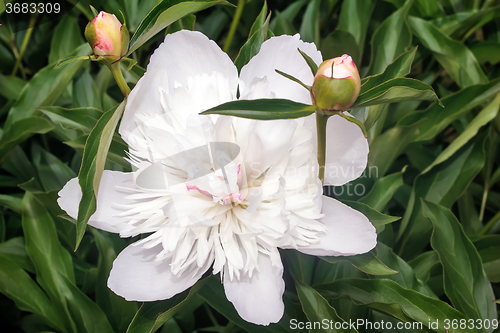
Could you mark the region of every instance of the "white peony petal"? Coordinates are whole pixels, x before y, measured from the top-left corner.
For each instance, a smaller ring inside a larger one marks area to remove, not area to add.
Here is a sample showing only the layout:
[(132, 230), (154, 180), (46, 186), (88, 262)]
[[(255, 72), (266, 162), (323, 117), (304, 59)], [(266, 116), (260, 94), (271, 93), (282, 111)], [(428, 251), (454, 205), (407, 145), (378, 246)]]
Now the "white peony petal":
[(163, 247), (160, 245), (150, 249), (144, 249), (143, 247), (132, 244), (123, 250), (118, 256), (114, 262), (108, 281), (108, 286), (112, 291), (130, 301), (151, 301), (168, 299), (185, 290), (192, 286), (195, 282), (199, 280), (208, 267), (198, 268), (195, 263), (189, 270), (185, 272), (179, 278), (171, 273), (171, 259), (155, 261), (156, 256), (162, 251)]
[[(88, 224), (102, 230), (117, 233), (130, 228), (126, 219), (116, 215), (122, 213), (125, 209), (123, 205), (129, 205), (137, 201), (124, 198), (132, 193), (129, 189), (136, 189), (132, 173), (125, 173), (114, 171), (104, 170), (98, 192), (97, 207), (96, 211), (91, 217)], [(81, 199), (82, 195), (81, 189), (77, 178), (73, 178), (67, 183), (59, 193), (59, 197), (57, 201), (60, 207), (68, 213), (72, 218), (77, 219), (79, 203)]]
[(201, 111), (225, 102), (235, 99), (238, 80), (237, 70), (228, 55), (222, 51), (215, 42), (198, 32), (182, 30), (173, 34), (167, 35), (164, 41), (153, 54), (145, 74), (130, 93), (119, 131), (125, 138), (132, 132), (138, 135), (135, 114), (163, 114), (174, 113), (168, 116), (174, 120), (180, 120), (181, 125), (192, 114), (197, 114)]
[(253, 127), (248, 132), (245, 138), (246, 142), (238, 143), (242, 150), (245, 163), (245, 169), (248, 182), (258, 177), (281, 158), (284, 156), (288, 156), (293, 136), (297, 127), (297, 123), (293, 120), (288, 119), (284, 120), (263, 121), (259, 121), (243, 119), (237, 119), (236, 129), (240, 123), (252, 123)]
[(258, 267), (259, 271), (254, 271), (252, 277), (248, 277), (247, 274), (242, 274), (239, 280), (235, 278), (231, 281), (225, 267), (224, 280), (224, 287), (226, 296), (233, 304), (241, 318), (249, 322), (261, 325), (267, 325), (278, 322), (284, 314), (284, 304), (282, 298), (285, 288), (285, 284), (282, 277), (283, 273), (283, 267), (281, 261), (277, 260), (273, 260), (267, 255), (259, 253), (258, 258)]
[[(326, 142), (326, 156), (324, 184), (338, 186), (345, 184), (357, 178), (362, 175), (367, 165), (369, 149), (367, 138), (365, 138), (360, 128), (355, 124), (346, 120), (339, 116), (335, 115), (328, 118), (326, 133), (327, 133)], [(310, 127), (313, 131), (313, 137), (316, 138), (317, 134), (315, 115), (313, 114), (305, 119), (306, 126)], [(315, 139), (313, 141), (315, 155), (317, 151), (317, 140)]]
[(377, 237), (375, 229), (366, 216), (335, 199), (323, 195), (322, 213), (326, 215), (320, 220), (325, 224), (328, 229), (325, 235), (320, 237), (320, 242), (306, 247), (298, 247), (299, 251), (310, 255), (331, 256), (346, 256), (360, 254), (368, 252), (376, 246), (376, 239)]
[[(298, 51), (297, 48), (309, 55), (318, 66), (322, 62), (322, 58), (321, 54), (313, 43), (306, 43), (300, 40), (300, 36), (297, 34), (294, 36), (285, 36), (273, 37), (263, 43), (258, 54), (251, 59), (248, 64), (243, 67), (240, 74), (240, 79), (243, 83), (240, 87), (240, 91), (242, 98), (248, 99), (265, 98), (272, 97), (289, 99), (294, 101), (308, 104), (312, 104), (309, 91), (300, 85), (290, 80), (275, 72), (275, 68), (299, 79), (304, 83), (311, 86), (313, 82), (313, 75), (309, 67), (304, 59)], [(260, 79), (266, 77), (268, 82), (267, 91), (263, 91), (262, 87), (264, 87)], [(252, 88), (255, 85), (259, 85), (259, 89)]]

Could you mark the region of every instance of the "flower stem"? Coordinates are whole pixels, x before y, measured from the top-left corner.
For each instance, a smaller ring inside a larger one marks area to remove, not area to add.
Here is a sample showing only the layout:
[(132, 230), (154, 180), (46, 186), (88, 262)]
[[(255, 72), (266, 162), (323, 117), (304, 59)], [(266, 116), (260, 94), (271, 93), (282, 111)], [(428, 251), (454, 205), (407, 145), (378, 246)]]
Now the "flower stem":
[(28, 45), (28, 43), (34, 28), (38, 14), (36, 14), (31, 16), (28, 27), (25, 34), (19, 53), (19, 55), (16, 60), (11, 76), (15, 76), (17, 71), (21, 64), (22, 59)]
[(108, 66), (118, 86), (126, 98), (128, 96), (130, 92), (131, 91), (124, 78), (120, 67), (120, 62), (118, 61)]
[(317, 155), (319, 166), (319, 177), (323, 185), (324, 183), (325, 160), (326, 154), (326, 129), (327, 121), (329, 116), (325, 114), (318, 110), (316, 112), (317, 136), (317, 141), (318, 145)]
[(224, 44), (223, 51), (227, 53), (228, 53), (229, 50), (231, 45), (238, 25), (245, 5), (245, 0), (238, 0), (238, 3), (236, 11), (232, 21), (230, 29), (226, 40)]

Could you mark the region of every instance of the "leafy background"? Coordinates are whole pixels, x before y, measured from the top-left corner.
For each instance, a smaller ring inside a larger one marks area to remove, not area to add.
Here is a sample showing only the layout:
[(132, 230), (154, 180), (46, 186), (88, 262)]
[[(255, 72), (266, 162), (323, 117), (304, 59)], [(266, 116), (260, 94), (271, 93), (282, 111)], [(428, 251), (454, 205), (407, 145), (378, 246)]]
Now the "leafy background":
[[(125, 301), (106, 288), (106, 280), (114, 258), (131, 240), (88, 227), (75, 253), (77, 230), (56, 204), (58, 190), (80, 172), (85, 145), (110, 140), (109, 153), (97, 158), (107, 169), (130, 170), (123, 160), (125, 146), (111, 125), (119, 119), (114, 111), (123, 98), (108, 69), (92, 61), (74, 61), (54, 71), (57, 62), (69, 56), (84, 56), (91, 52), (83, 37), (83, 29), (92, 16), (86, 0), (58, 20), (37, 26), (35, 17), (14, 23), (21, 29), (35, 25), (33, 29), (12, 33), (4, 26), (0, 27), (0, 253), (0, 317), (2, 332), (180, 332), (203, 331), (230, 332), (290, 332), (289, 320), (314, 321), (326, 318), (336, 323), (363, 318), (375, 322), (423, 322), (423, 330), (403, 330), (407, 332), (446, 332), (441, 324), (438, 330), (428, 326), (429, 321), (496, 319), (499, 306), (492, 301), (500, 297), (500, 175), (499, 144), (500, 122), (500, 1), (484, 0), (362, 0), (234, 1), (122, 0), (90, 1), (95, 8), (117, 14), (122, 11), (131, 34), (139, 29), (148, 12), (159, 3), (160, 25), (145, 30), (146, 35), (130, 55), (138, 64), (124, 74), (131, 88), (143, 74), (149, 58), (166, 34), (182, 29), (200, 30), (224, 48), (240, 68), (257, 52), (262, 42), (273, 35), (300, 33), (303, 40), (317, 43), (325, 59), (348, 53), (354, 57), (362, 77), (384, 73), (369, 85), (408, 76), (432, 85), (444, 107), (438, 101), (402, 100), (401, 91), (387, 98), (387, 104), (359, 107), (351, 111), (366, 127), (370, 144), (369, 166), (364, 176), (341, 188), (325, 188), (326, 192), (365, 213), (377, 227), (379, 243), (372, 253), (348, 258), (318, 258), (284, 250), (286, 314), (279, 323), (264, 327), (245, 323), (226, 299), (218, 277), (208, 276), (189, 290), (169, 300), (144, 304)], [(492, 332), (493, 328), (469, 328), (458, 325), (448, 332)], [(88, 171), (91, 186), (97, 172), (95, 168)], [(0, 3), (0, 22), (5, 22), (4, 6)]]

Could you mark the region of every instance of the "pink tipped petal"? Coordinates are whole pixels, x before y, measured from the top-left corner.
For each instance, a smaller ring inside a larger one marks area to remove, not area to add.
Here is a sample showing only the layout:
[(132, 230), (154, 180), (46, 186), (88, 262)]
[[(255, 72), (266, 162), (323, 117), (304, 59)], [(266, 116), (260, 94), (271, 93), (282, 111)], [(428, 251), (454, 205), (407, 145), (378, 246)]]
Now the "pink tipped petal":
[(310, 255), (331, 256), (347, 256), (365, 253), (373, 249), (376, 245), (377, 235), (375, 229), (366, 216), (335, 199), (323, 195), (322, 213), (326, 215), (320, 220), (325, 224), (328, 229), (325, 235), (320, 238), (320, 242), (306, 247), (298, 247), (299, 251)]
[(133, 244), (123, 250), (118, 256), (114, 262), (108, 281), (108, 286), (112, 291), (130, 301), (139, 301), (144, 302), (168, 299), (189, 288), (200, 279), (208, 267), (199, 268), (198, 266), (194, 265), (180, 277), (175, 276), (171, 271), (171, 260), (162, 260), (156, 261), (155, 258), (164, 248), (160, 245), (148, 250)]
[(280, 260), (273, 260), (267, 255), (259, 253), (258, 258), (258, 266), (259, 272), (255, 271), (250, 279), (244, 274), (239, 280), (235, 278), (231, 281), (229, 277), (229, 273), (225, 270), (224, 277), (224, 287), (226, 296), (233, 304), (241, 318), (249, 322), (261, 325), (267, 325), (278, 322), (284, 314), (284, 304), (282, 299), (285, 288), (285, 285), (282, 277), (283, 273), (283, 267)]
[[(124, 198), (132, 193), (129, 189), (136, 189), (132, 173), (124, 173), (113, 171), (105, 170), (102, 176), (97, 201), (97, 210), (91, 217), (88, 224), (102, 230), (110, 232), (118, 233), (129, 228), (127, 220), (117, 215), (123, 212), (131, 203), (136, 201)], [(81, 189), (77, 178), (73, 178), (67, 183), (59, 193), (58, 205), (68, 213), (72, 218), (77, 219), (79, 203), (81, 199), (82, 195)]]

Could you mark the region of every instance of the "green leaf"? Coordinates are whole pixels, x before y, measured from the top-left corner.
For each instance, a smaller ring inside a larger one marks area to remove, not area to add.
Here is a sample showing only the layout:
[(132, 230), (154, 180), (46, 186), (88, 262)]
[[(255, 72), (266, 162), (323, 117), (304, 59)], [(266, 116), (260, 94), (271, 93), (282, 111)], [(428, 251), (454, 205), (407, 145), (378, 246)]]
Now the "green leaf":
[(3, 163), (7, 157), (9, 153), (15, 146), (24, 141), (37, 132), (39, 134), (44, 134), (51, 131), (55, 128), (47, 119), (40, 117), (32, 116), (27, 118), (18, 120), (8, 127), (6, 129), (0, 139), (0, 163)]
[(257, 99), (255, 100), (241, 100), (224, 103), (199, 114), (215, 114), (235, 116), (244, 118), (264, 120), (283, 119), (293, 119), (307, 116), (315, 112), (315, 106), (295, 102), (283, 99)]
[(189, 1), (183, 0), (163, 0), (151, 10), (139, 25), (130, 41), (128, 53), (125, 55), (128, 56), (133, 52), (162, 30), (172, 23), (185, 16), (219, 4), (229, 5), (231, 4), (224, 0), (193, 0)]
[(407, 78), (394, 78), (383, 83), (359, 95), (358, 99), (356, 101), (351, 107), (351, 109), (359, 108), (374, 105), (407, 101), (414, 101), (427, 100), (440, 102), (432, 87), (418, 80)]
[(485, 272), (490, 282), (496, 283), (500, 282), (500, 235), (488, 235), (490, 236), (485, 236), (478, 239), (474, 240), (474, 244), (481, 258)]
[[(359, 57), (362, 55), (365, 43), (365, 38), (372, 13), (375, 7), (375, 2), (371, 0), (355, 0), (353, 1), (344, 1), (341, 8), (337, 30), (348, 32), (354, 38), (358, 51)], [(356, 58), (351, 54), (356, 63), (361, 64), (361, 58)]]
[(264, 3), (261, 10), (259, 14), (255, 20), (252, 25), (248, 36), (249, 38), (255, 34), (268, 20), (268, 9), (267, 2), (264, 2)]
[(21, 203), (22, 199), (14, 195), (0, 194), (0, 203), (1, 205), (11, 209), (13, 211), (17, 213), (21, 213)]
[(411, 141), (426, 141), (433, 138), (442, 131), (454, 121), (464, 115), (465, 113), (495, 97), (500, 91), (500, 79), (496, 79), (486, 84), (481, 84), (468, 87), (441, 99), (444, 109), (438, 105), (434, 104), (424, 111), (416, 111), (409, 114), (398, 122), (398, 126), (410, 126), (415, 125), (417, 126), (415, 138)]
[[(310, 323), (322, 323), (321, 327), (314, 326), (314, 328), (309, 330), (309, 332), (358, 332), (356, 329), (350, 328), (348, 323), (338, 316), (336, 310), (332, 307), (330, 305), (326, 299), (322, 297), (319, 293), (299, 280), (295, 280), (295, 284), (302, 307), (308, 318)], [(326, 325), (322, 325), (326, 319)], [(343, 323), (344, 327), (341, 327)]]
[(135, 315), (127, 330), (127, 333), (156, 332), (163, 324), (177, 313), (182, 310), (185, 305), (197, 294), (200, 289), (202, 289), (206, 282), (209, 278), (198, 281), (189, 291), (185, 291), (167, 300), (161, 301), (143, 303)]
[[(124, 171), (130, 171), (130, 163), (124, 159), (126, 156), (125, 151), (127, 151), (128, 147), (119, 136), (115, 134), (113, 137), (110, 147), (108, 151), (107, 160), (120, 166), (124, 168)], [(83, 135), (74, 140), (63, 142), (67, 145), (79, 151), (83, 156), (83, 151), (85, 147), (85, 144), (88, 138), (88, 135)]]
[(82, 32), (78, 24), (78, 19), (74, 16), (68, 15), (64, 15), (53, 32), (52, 40), (50, 44), (49, 63), (53, 63), (67, 57), (79, 46), (86, 41), (82, 37)]
[(372, 49), (371, 62), (368, 74), (373, 75), (381, 72), (411, 45), (411, 34), (406, 21), (409, 10), (413, 4), (413, 0), (407, 0), (403, 6), (382, 22), (373, 35), (371, 41)]
[(313, 76), (316, 75), (317, 69), (318, 71), (318, 65), (314, 62), (315, 61), (311, 58), (304, 52), (299, 49), (298, 50), (299, 52), (302, 56), (310, 68)]
[(322, 256), (321, 259), (333, 264), (337, 263), (342, 261), (349, 262), (355, 267), (361, 271), (367, 274), (374, 275), (387, 275), (398, 274), (398, 272), (390, 268), (380, 261), (380, 260), (372, 251), (367, 253), (358, 255), (342, 257), (326, 257)]
[(500, 42), (488, 41), (485, 41), (474, 44), (470, 49), (480, 64), (489, 63), (493, 65), (497, 64), (500, 60)]
[[(3, 130), (7, 130), (14, 122), (32, 116), (38, 106), (52, 105), (66, 88), (75, 75), (83, 65), (80, 61), (69, 65), (59, 70), (53, 70), (53, 65), (49, 65), (38, 71), (22, 90), (19, 97), (16, 102), (10, 110)], [(74, 54), (80, 56), (88, 52), (90, 47), (87, 43), (76, 49)]]
[(413, 60), (414, 60), (417, 49), (417, 47), (415, 47), (410, 50), (398, 56), (393, 62), (389, 64), (381, 74), (372, 75), (367, 77), (362, 80), (362, 86), (359, 94), (363, 94), (368, 91), (375, 87), (380, 85), (392, 79), (397, 78), (404, 77), (410, 73)]
[(293, 77), (293, 76), (283, 72), (277, 69), (275, 69), (276, 72), (281, 75), (290, 80), (299, 84), (307, 90), (310, 91), (311, 87), (305, 84), (297, 78)]
[(435, 251), (431, 250), (421, 254), (416, 258), (409, 262), (415, 272), (416, 276), (420, 279), (424, 281), (428, 281), (430, 277), (431, 271), (435, 265), (440, 265), (439, 257)]
[(18, 77), (12, 76), (7, 76), (0, 74), (0, 86), (3, 88), (0, 90), (0, 94), (4, 97), (9, 100), (16, 100), (24, 87), (28, 83), (22, 79)]
[(393, 196), (396, 191), (404, 184), (402, 174), (406, 171), (406, 166), (401, 172), (397, 172), (387, 176), (377, 179), (369, 193), (358, 201), (371, 207), (376, 210), (380, 211), (384, 209), (387, 204)]
[(23, 269), (31, 273), (35, 273), (35, 269), (33, 264), (27, 254), (25, 248), (25, 243), (23, 237), (14, 237), (4, 242), (0, 243), (0, 255), (15, 262), (17, 264)]
[(424, 173), (422, 173), (415, 179), (409, 203), (399, 229), (398, 236), (399, 247), (398, 254), (404, 258), (412, 258), (427, 246), (432, 232), (432, 227), (430, 223), (422, 214), (422, 207), (419, 198), (422, 198), (444, 206), (448, 208), (461, 196), (468, 187), (471, 182), (483, 167), (485, 162), (484, 143), (486, 133), (482, 133), (473, 140), (459, 150), (448, 159), (440, 164), (436, 164), (430, 169)]
[(67, 65), (71, 63), (83, 61), (87, 60), (91, 60), (90, 55), (85, 55), (87, 56), (70, 56), (63, 59), (58, 62), (57, 63), (52, 69), (54, 70), (58, 70)]
[[(360, 48), (357, 43), (354, 36), (350, 32), (344, 31), (340, 29), (336, 29), (325, 37), (326, 38), (322, 39), (319, 48), (324, 59), (329, 59), (342, 56), (344, 54), (348, 54), (353, 58), (354, 62), (360, 64), (360, 60), (361, 56), (360, 52)], [(343, 2), (348, 4), (349, 2)]]
[[(183, 17), (176, 21), (167, 27), (166, 34), (170, 34), (181, 30), (187, 30), (194, 31), (195, 29), (195, 23), (196, 19), (195, 15), (191, 14)], [(128, 59), (132, 60), (133, 59), (127, 58)], [(128, 67), (132, 66), (134, 65), (128, 65), (130, 66)]]
[(79, 130), (86, 134), (90, 133), (96, 124), (98, 120), (103, 114), (102, 110), (90, 107), (84, 107), (71, 109), (67, 109), (59, 106), (46, 106), (39, 109), (42, 113), (49, 117), (52, 122), (56, 124), (61, 125), (64, 129), (69, 128)]
[(437, 299), (438, 298), (425, 282), (420, 280), (411, 266), (401, 258), (395, 254), (390, 247), (380, 242), (378, 242), (376, 249), (377, 255), (380, 260), (389, 267), (398, 271), (398, 274), (388, 276), (387, 278), (396, 282), (402, 287), (420, 292), (424, 295)]
[[(444, 269), (444, 286), (446, 294), (456, 308), (472, 319), (490, 320), (497, 319), (496, 306), (492, 303), (495, 299), (492, 287), (486, 277), (480, 257), (475, 247), (465, 234), (459, 222), (451, 212), (444, 207), (422, 199), (423, 212), (425, 216), (431, 220), (434, 229), (431, 240), (432, 247), (438, 254)], [(489, 333), (493, 331), (492, 327), (488, 329), (483, 327), (480, 332)]]
[(248, 63), (252, 57), (254, 57), (260, 50), (261, 44), (265, 41), (267, 33), (270, 17), (270, 13), (266, 19), (267, 11), (267, 3), (264, 1), (264, 5), (259, 15), (253, 25), (248, 39), (246, 43), (242, 46), (236, 59), (234, 63), (240, 73), (242, 67)]
[(77, 232), (76, 249), (84, 235), (86, 226), (90, 217), (93, 215), (96, 209), (96, 205), (99, 186), (109, 148), (117, 125), (125, 108), (126, 100), (114, 109), (112, 109), (103, 114), (90, 134), (86, 142), (80, 171), (78, 177), (79, 183), (82, 190), (82, 198), (79, 205), (77, 224)]
[(33, 144), (32, 149), (33, 163), (36, 167), (39, 178), (46, 192), (59, 191), (68, 181), (76, 176), (75, 172), (66, 164), (64, 163), (55, 156), (51, 154), (37, 144)]
[(282, 252), (282, 259), (287, 265), (289, 270), (295, 277), (308, 284), (312, 283), (314, 272), (314, 268), (316, 264), (317, 258), (314, 256), (305, 254), (295, 250), (287, 250)]
[(308, 4), (304, 13), (300, 30), (300, 35), (302, 40), (306, 42), (313, 42), (318, 46), (320, 38), (319, 27), (319, 18), (320, 0), (311, 0)]
[(368, 218), (372, 224), (376, 227), (382, 226), (396, 221), (402, 218), (400, 217), (387, 215), (380, 212), (367, 204), (360, 201), (356, 201), (342, 200), (342, 202), (346, 204), (352, 208), (360, 212)]
[(107, 282), (113, 263), (117, 256), (118, 252), (126, 246), (126, 242), (117, 236), (92, 228), (92, 234), (99, 251), (98, 270), (96, 288), (96, 302), (106, 315), (115, 332), (125, 332), (133, 318), (137, 310), (137, 303), (127, 301), (110, 290), (107, 286)]
[(411, 27), (413, 32), (419, 39), (425, 47), (432, 51), (435, 58), (445, 69), (450, 76), (454, 79), (459, 86), (464, 87), (482, 83), (487, 83), (488, 80), (473, 54), (466, 46), (459, 42), (451, 39), (438, 30), (433, 24), (421, 19), (414, 17), (409, 17), (408, 21)]
[(84, 71), (80, 77), (76, 81), (73, 86), (73, 92), (72, 96), (74, 108), (85, 107), (92, 107), (98, 109), (102, 109), (102, 105), (100, 97), (95, 83), (88, 71)]
[(273, 19), (270, 24), (269, 29), (273, 31), (275, 34), (277, 36), (285, 34), (292, 35), (297, 32), (291, 23), (300, 12), (302, 8), (307, 2), (307, 0), (299, 0), (293, 2), (286, 7), (286, 9), (281, 12), (277, 10)]
[(65, 331), (64, 323), (62, 318), (46, 295), (36, 283), (14, 260), (10, 259), (0, 252), (0, 292), (13, 300), (18, 308), (38, 315), (43, 318), (46, 323), (51, 327), (60, 331)]
[(479, 129), (491, 121), (497, 116), (500, 106), (500, 92), (493, 101), (489, 104), (472, 120), (464, 131), (437, 157), (433, 163), (426, 168), (423, 172), (424, 173), (430, 170), (434, 166), (443, 162), (449, 158), (462, 147), (474, 137), (478, 133)]
[[(404, 288), (392, 280), (382, 279), (367, 280), (365, 279), (351, 279), (350, 278), (337, 280), (331, 283), (315, 285), (315, 289), (328, 299), (332, 298), (345, 297), (352, 299), (355, 304), (364, 305), (376, 310), (390, 315), (405, 322), (418, 322), (416, 328), (421, 331), (425, 328), (429, 327), (429, 324), (438, 321), (439, 329), (434, 331), (445, 333), (444, 327), (445, 319), (451, 320), (455, 319), (459, 321), (467, 319), (464, 315), (443, 301), (426, 296), (416, 291)], [(470, 330), (449, 328), (449, 333), (470, 333)], [(418, 326), (420, 322), (422, 326)]]
[(79, 289), (75, 285), (75, 278), (71, 256), (62, 246), (58, 239), (54, 222), (45, 208), (36, 198), (34, 194), (27, 192), (24, 197), (22, 221), (23, 229), (26, 239), (26, 250), (36, 268), (38, 282), (46, 292), (62, 318), (66, 318), (65, 331), (78, 331), (89, 332), (113, 332), (102, 310), (94, 303)]

